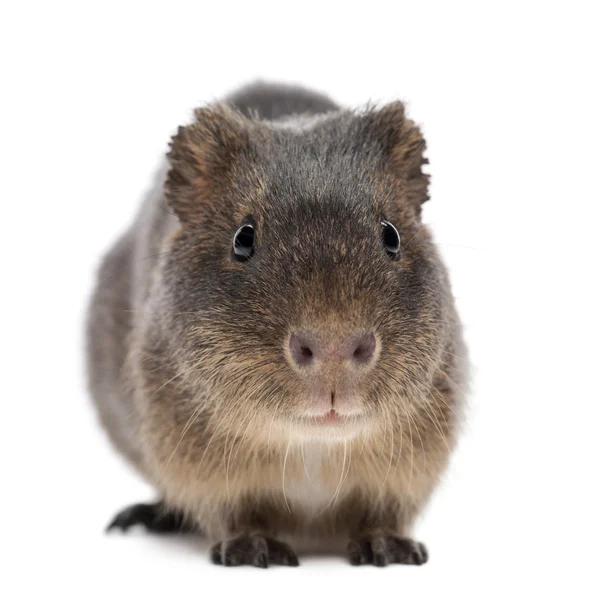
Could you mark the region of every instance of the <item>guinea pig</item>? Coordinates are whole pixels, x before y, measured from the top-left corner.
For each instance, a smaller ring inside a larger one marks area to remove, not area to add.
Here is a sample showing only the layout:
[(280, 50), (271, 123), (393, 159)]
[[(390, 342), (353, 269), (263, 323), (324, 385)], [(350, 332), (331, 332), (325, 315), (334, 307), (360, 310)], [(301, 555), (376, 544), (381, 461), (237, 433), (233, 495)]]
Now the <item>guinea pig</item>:
[(467, 359), (447, 272), (420, 211), (428, 196), (429, 175), (423, 172), (425, 143), (419, 128), (407, 118), (401, 102), (355, 110), (343, 109), (322, 95), (297, 87), (258, 83), (243, 88), (220, 102), (196, 109), (192, 123), (181, 127), (171, 141), (166, 165), (131, 227), (104, 258), (90, 308), (87, 331), (89, 386), (100, 417), (114, 445), (158, 491), (157, 503), (132, 505), (114, 517), (110, 530), (140, 524), (152, 531), (197, 531), (211, 539), (213, 562), (223, 565), (299, 565), (295, 544), (315, 541), (342, 545), (352, 565), (424, 564), (428, 557), (426, 547), (412, 538), (412, 526), (444, 472), (460, 426), (466, 379)]

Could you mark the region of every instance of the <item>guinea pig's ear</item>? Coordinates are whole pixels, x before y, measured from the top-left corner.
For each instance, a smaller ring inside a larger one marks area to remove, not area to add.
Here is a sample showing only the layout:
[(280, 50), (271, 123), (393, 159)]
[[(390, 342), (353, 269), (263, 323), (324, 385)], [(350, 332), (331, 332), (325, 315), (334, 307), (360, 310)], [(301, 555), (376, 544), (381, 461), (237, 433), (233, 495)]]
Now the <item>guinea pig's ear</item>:
[(424, 155), (426, 143), (418, 126), (412, 121), (406, 118), (404, 105), (399, 101), (387, 105), (380, 109), (370, 111), (364, 115), (371, 136), (379, 145), (381, 150), (385, 152), (385, 167), (394, 177), (402, 182), (405, 196), (419, 213), (421, 205), (429, 199), (428, 191), (429, 175), (423, 172), (422, 165), (428, 164), (428, 160)]
[(195, 122), (187, 126), (181, 126), (171, 142), (168, 157), (170, 165), (165, 186), (165, 192), (169, 205), (182, 221), (188, 224), (198, 221), (199, 216), (208, 202), (216, 199), (229, 184), (232, 168), (238, 156), (248, 150), (249, 142), (247, 127), (248, 119), (225, 105), (219, 104), (195, 110)]

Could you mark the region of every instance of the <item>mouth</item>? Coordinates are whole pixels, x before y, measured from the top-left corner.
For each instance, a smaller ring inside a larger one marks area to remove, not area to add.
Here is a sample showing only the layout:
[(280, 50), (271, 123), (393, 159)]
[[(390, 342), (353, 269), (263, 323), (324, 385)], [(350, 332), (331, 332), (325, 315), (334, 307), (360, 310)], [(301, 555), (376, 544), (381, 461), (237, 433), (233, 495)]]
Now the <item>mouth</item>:
[(344, 417), (332, 409), (327, 413), (323, 415), (319, 416), (308, 417), (307, 420), (311, 421), (312, 424), (320, 426), (327, 425), (338, 425), (342, 424), (346, 420), (350, 420), (352, 417)]
[(364, 421), (360, 413), (352, 414), (340, 413), (333, 409), (328, 412), (320, 415), (306, 416), (302, 418), (300, 422), (306, 429), (314, 431), (318, 433), (322, 431), (342, 432), (360, 429)]

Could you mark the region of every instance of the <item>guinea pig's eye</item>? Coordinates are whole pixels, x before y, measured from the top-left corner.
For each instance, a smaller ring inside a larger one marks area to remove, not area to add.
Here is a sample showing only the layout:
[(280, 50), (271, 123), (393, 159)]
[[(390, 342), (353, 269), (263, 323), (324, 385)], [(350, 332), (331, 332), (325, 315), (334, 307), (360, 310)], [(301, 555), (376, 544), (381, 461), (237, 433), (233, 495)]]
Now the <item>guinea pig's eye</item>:
[(233, 255), (236, 260), (243, 262), (252, 257), (254, 253), (254, 227), (250, 224), (243, 224), (236, 232), (233, 239)]
[(398, 259), (400, 255), (401, 240), (400, 235), (396, 228), (389, 222), (383, 219), (381, 222), (383, 241), (387, 253), (394, 259)]

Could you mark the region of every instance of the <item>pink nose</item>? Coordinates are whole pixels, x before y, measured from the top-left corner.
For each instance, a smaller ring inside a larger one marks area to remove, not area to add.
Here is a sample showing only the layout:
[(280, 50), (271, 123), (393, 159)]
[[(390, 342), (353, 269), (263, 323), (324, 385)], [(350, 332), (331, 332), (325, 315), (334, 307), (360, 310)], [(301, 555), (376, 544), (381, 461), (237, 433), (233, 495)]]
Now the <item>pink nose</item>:
[(369, 364), (375, 355), (376, 345), (376, 338), (372, 332), (365, 332), (336, 339), (331, 339), (309, 332), (296, 332), (291, 335), (289, 342), (289, 352), (295, 364), (301, 368), (313, 367), (319, 363), (328, 364), (337, 362), (348, 361), (355, 367), (360, 367)]

